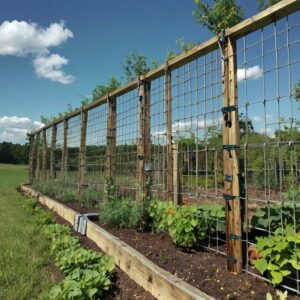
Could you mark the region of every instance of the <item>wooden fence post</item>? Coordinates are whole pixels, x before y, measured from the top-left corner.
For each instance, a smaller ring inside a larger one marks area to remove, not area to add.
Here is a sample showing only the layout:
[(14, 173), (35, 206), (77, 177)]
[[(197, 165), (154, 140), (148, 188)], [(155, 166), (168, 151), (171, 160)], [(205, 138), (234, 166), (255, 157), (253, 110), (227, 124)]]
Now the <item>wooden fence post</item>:
[(40, 157), (41, 153), (40, 148), (40, 132), (37, 133), (37, 138), (36, 147), (37, 147), (36, 151), (37, 155), (36, 162), (36, 173), (35, 177), (38, 181), (40, 178)]
[(61, 161), (61, 176), (63, 180), (65, 180), (67, 175), (68, 154), (68, 119), (64, 119), (64, 123), (63, 140), (62, 156)]
[(107, 130), (107, 142), (106, 153), (105, 170), (105, 174), (107, 178), (111, 179), (114, 177), (115, 171), (115, 163), (116, 141), (116, 99), (114, 98), (110, 98), (108, 95), (108, 109)]
[(34, 146), (35, 136), (36, 135), (32, 134), (30, 136), (30, 143), (29, 160), (29, 184), (31, 185), (33, 183), (34, 173), (34, 162), (33, 164), (34, 156)]
[(172, 158), (173, 166), (173, 202), (175, 205), (183, 203), (182, 202), (182, 195), (180, 187), (181, 187), (180, 178), (180, 172), (179, 168), (180, 164), (179, 157), (179, 145), (178, 143), (174, 143), (172, 148), (173, 160)]
[(139, 84), (139, 99), (140, 103), (139, 118), (139, 137), (137, 149), (137, 179), (136, 200), (141, 201), (145, 198), (150, 195), (150, 184), (152, 172), (151, 153), (151, 143), (150, 120), (150, 91), (151, 87), (150, 82), (145, 81), (141, 76)]
[[(167, 125), (166, 123), (167, 137), (167, 197), (168, 201), (173, 201), (177, 203), (178, 201), (179, 200), (175, 199), (174, 190), (174, 184), (173, 155), (172, 132), (172, 120), (171, 91), (171, 71), (166, 66), (165, 75), (165, 89), (166, 111), (166, 117)], [(177, 198), (178, 194), (176, 194)]]
[(43, 132), (42, 137), (43, 135), (43, 156), (42, 154), (43, 159), (42, 168), (42, 172), (43, 180), (46, 180), (47, 178), (47, 144), (46, 131), (45, 129), (41, 132)]
[(50, 164), (50, 173), (49, 175), (50, 179), (54, 179), (56, 177), (55, 174), (55, 154), (56, 146), (57, 130), (57, 126), (58, 125), (54, 124), (52, 126), (52, 132), (51, 147)]
[(229, 271), (239, 273), (242, 271), (243, 264), (242, 245), (241, 213), (240, 192), (239, 148), (240, 143), (239, 138), (239, 124), (237, 96), (237, 76), (236, 53), (236, 43), (234, 39), (228, 38), (222, 49), (223, 58), (222, 63), (223, 100), (223, 124), (223, 150), (224, 172), (225, 179), (224, 184), (224, 197), (226, 204), (226, 231), (227, 251), (228, 261), (227, 266)]
[(86, 165), (86, 139), (87, 123), (88, 111), (82, 108), (81, 111), (81, 136), (80, 141), (79, 162), (79, 187), (78, 185), (79, 191), (79, 199), (81, 202), (83, 195), (83, 193), (86, 187), (85, 181)]

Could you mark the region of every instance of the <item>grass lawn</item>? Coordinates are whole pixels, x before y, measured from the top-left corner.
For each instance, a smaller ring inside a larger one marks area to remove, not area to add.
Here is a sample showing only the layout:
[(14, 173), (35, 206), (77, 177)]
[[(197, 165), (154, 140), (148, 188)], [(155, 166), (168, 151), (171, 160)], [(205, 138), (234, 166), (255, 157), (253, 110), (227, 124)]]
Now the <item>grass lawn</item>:
[(52, 285), (54, 281), (46, 270), (46, 266), (50, 263), (50, 252), (48, 242), (42, 233), (39, 227), (34, 222), (31, 214), (22, 208), (24, 197), (15, 190), (20, 184), (27, 181), (27, 173), (26, 166), (0, 164), (0, 299), (36, 299)]

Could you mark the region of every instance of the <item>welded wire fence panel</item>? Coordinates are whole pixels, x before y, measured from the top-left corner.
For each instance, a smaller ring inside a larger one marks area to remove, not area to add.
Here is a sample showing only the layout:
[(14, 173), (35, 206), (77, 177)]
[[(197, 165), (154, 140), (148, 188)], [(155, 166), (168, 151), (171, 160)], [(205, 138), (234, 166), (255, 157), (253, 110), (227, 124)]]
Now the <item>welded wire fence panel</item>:
[(108, 104), (106, 103), (99, 106), (88, 111), (88, 118), (86, 140), (86, 182), (89, 186), (99, 190), (103, 191), (105, 179), (105, 160), (106, 156), (107, 134), (107, 124)]
[(153, 181), (152, 186), (152, 195), (161, 199), (167, 199), (167, 140), (166, 117), (166, 110), (165, 87), (165, 77), (161, 77), (151, 82), (150, 99), (150, 117), (151, 139), (151, 146), (152, 168), (152, 177)]
[[(180, 202), (184, 204), (198, 204), (209, 209), (211, 205), (224, 211), (224, 201), (222, 195), (224, 182), (223, 167), (222, 134), (222, 63), (220, 51), (216, 50), (201, 57), (173, 71), (172, 72), (171, 92), (172, 96), (172, 124), (173, 138), (178, 150), (173, 150), (174, 161), (178, 161), (178, 165), (173, 167), (178, 169), (177, 178), (174, 179), (179, 185)], [(225, 248), (218, 247), (225, 243), (224, 236), (220, 235), (218, 231), (212, 234), (208, 231), (206, 246), (219, 252), (224, 252)], [(217, 218), (211, 217), (211, 221), (216, 227), (219, 226), (225, 229), (225, 221)]]
[[(300, 228), (299, 166), (300, 136), (299, 126), (300, 122), (299, 90), (300, 50), (300, 13), (298, 12), (245, 36), (237, 41), (238, 86), (240, 122), (241, 152), (241, 165), (245, 178), (245, 197), (241, 199), (245, 204), (245, 221), (246, 235), (245, 242), (248, 248), (256, 242), (255, 237), (267, 234), (274, 234), (275, 230), (291, 225), (297, 233)], [(299, 292), (299, 272), (295, 270), (283, 284), (289, 289)], [(247, 258), (246, 271), (252, 272), (251, 263)]]
[(137, 164), (137, 146), (139, 134), (139, 99), (138, 90), (136, 89), (117, 98), (116, 103), (116, 142), (115, 165), (115, 180), (122, 194), (125, 195), (135, 197)]
[(60, 180), (61, 180), (62, 174), (61, 175), (62, 165), (62, 152), (64, 144), (64, 125), (62, 121), (61, 123), (57, 124), (56, 143), (54, 155), (54, 178)]
[(78, 184), (79, 158), (80, 143), (81, 135), (81, 115), (79, 115), (69, 119), (68, 121), (67, 150), (68, 153), (67, 158), (67, 167), (66, 182), (73, 184)]
[(50, 163), (51, 151), (52, 133), (52, 127), (51, 127), (46, 130), (46, 149), (47, 153), (46, 158), (46, 179), (48, 179), (50, 175)]

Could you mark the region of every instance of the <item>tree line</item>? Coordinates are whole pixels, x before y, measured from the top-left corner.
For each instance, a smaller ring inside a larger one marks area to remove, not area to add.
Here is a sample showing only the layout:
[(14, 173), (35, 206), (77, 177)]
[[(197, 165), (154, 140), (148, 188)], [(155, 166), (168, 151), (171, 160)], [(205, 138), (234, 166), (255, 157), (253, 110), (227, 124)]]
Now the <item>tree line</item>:
[(21, 164), (28, 164), (29, 150), (29, 145), (28, 143), (24, 144), (14, 144), (10, 142), (3, 142), (1, 143), (0, 144), (0, 163)]

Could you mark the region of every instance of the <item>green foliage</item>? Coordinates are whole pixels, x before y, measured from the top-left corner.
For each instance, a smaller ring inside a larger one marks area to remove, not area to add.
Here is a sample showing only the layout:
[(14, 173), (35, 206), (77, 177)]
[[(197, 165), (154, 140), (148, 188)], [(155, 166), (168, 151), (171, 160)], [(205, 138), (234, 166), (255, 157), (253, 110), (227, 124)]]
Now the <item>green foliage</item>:
[(251, 221), (252, 226), (256, 228), (268, 230), (270, 229), (273, 233), (277, 229), (288, 225), (292, 225), (296, 224), (296, 230), (300, 230), (300, 226), (299, 222), (300, 218), (300, 188), (297, 189), (291, 188), (288, 192), (284, 193), (284, 200), (288, 203), (280, 203), (272, 204), (263, 208), (257, 208), (256, 212)]
[(125, 61), (123, 65), (124, 73), (125, 73), (126, 81), (128, 82), (148, 72), (150, 70), (149, 69), (146, 56), (139, 54), (136, 50), (128, 55), (125, 55)]
[(51, 289), (47, 298), (52, 300), (67, 299), (78, 300), (87, 299), (98, 299), (102, 295), (104, 291), (109, 289), (111, 282), (109, 278), (102, 272), (96, 270), (88, 269), (81, 269), (77, 268), (60, 283), (59, 285), (55, 286)]
[(239, 23), (243, 18), (244, 14), (242, 8), (238, 5), (236, 0), (214, 0), (214, 5), (211, 7), (207, 4), (200, 0), (195, 0), (197, 7), (193, 14), (198, 24), (202, 25), (207, 28), (215, 34), (219, 34), (220, 33), (227, 28), (229, 28)]
[(0, 144), (0, 163), (21, 164), (26, 164), (28, 163), (29, 151), (29, 144), (27, 143), (23, 145), (19, 144), (15, 144), (8, 142), (3, 142), (1, 143)]
[(171, 202), (157, 200), (153, 199), (154, 200), (151, 200), (147, 211), (151, 220), (152, 226), (152, 230), (157, 233), (166, 232), (168, 231), (168, 222), (169, 218), (172, 218), (172, 216), (174, 209), (174, 204)]
[(140, 227), (143, 219), (144, 211), (144, 206), (143, 202), (141, 202), (128, 198), (120, 198), (115, 199), (111, 201), (106, 201), (100, 204), (100, 216), (103, 223), (111, 227), (126, 228), (136, 228)]
[(205, 239), (208, 229), (210, 232), (221, 231), (225, 231), (225, 226), (223, 222), (222, 222), (225, 218), (225, 213), (222, 206), (218, 205), (209, 205), (211, 204), (199, 205), (196, 204), (192, 205), (177, 206), (175, 210), (172, 218), (169, 218), (168, 222), (169, 232), (172, 238), (174, 243), (180, 246), (189, 248), (194, 246), (201, 240)]
[(93, 91), (92, 94), (92, 101), (94, 101), (102, 97), (107, 95), (115, 90), (121, 86), (121, 83), (114, 77), (112, 77), (108, 83), (109, 84), (103, 85), (97, 85)]
[(294, 85), (294, 89), (295, 97), (296, 101), (299, 101), (300, 99), (300, 79), (296, 85)]
[(283, 230), (280, 228), (277, 229), (274, 234), (268, 237), (260, 237), (256, 238), (257, 242), (256, 248), (258, 251), (261, 258), (255, 262), (254, 260), (254, 265), (261, 274), (266, 274), (269, 280), (275, 285), (280, 284), (286, 276), (291, 275), (292, 277), (294, 270), (300, 270), (300, 263), (299, 265), (300, 253), (299, 245), (300, 243), (300, 233), (296, 234), (294, 229), (292, 226), (288, 226)]
[(174, 243), (180, 246), (189, 248), (194, 246), (201, 240), (203, 240), (208, 232), (212, 233), (217, 231), (221, 232), (225, 232), (225, 212), (223, 206), (215, 204), (207, 204), (197, 205), (199, 204), (177, 206), (171, 203), (157, 200), (152, 200), (149, 205), (148, 212), (151, 219), (153, 230), (158, 233), (168, 231), (172, 238)]
[(64, 183), (64, 182), (57, 180), (50, 180), (46, 181), (41, 180), (33, 182), (33, 188), (43, 194), (48, 196), (52, 198), (58, 199), (63, 202), (76, 202), (78, 199), (78, 192), (77, 188), (73, 185), (69, 185)]
[(70, 230), (66, 225), (52, 224), (43, 228), (46, 235), (52, 242), (51, 252), (55, 257), (56, 264), (63, 272), (66, 276), (62, 282), (52, 288), (48, 294), (47, 299), (97, 299), (110, 287), (111, 283), (110, 278), (115, 266), (113, 257), (105, 255), (89, 250), (81, 248), (78, 239), (70, 235)]
[(38, 225), (46, 225), (54, 223), (54, 221), (55, 221), (52, 213), (48, 211), (46, 211), (39, 207), (36, 207), (35, 210), (35, 220)]
[(183, 38), (176, 40), (176, 44), (180, 47), (180, 51), (181, 53), (186, 52), (193, 48), (196, 45), (193, 43), (189, 42), (185, 42)]
[(259, 11), (262, 11), (270, 7), (275, 4), (279, 3), (279, 2), (283, 0), (258, 0)]

